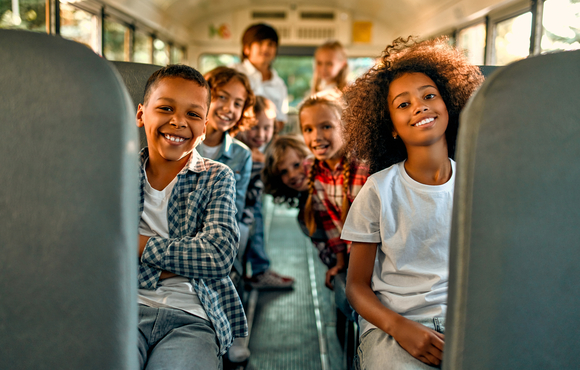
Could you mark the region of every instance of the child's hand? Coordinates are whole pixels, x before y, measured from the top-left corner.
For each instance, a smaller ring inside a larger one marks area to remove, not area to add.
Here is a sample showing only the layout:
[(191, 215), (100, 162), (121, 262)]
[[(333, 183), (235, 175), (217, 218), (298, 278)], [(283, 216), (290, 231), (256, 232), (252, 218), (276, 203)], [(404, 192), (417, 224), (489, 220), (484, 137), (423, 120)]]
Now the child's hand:
[(427, 364), (433, 366), (438, 366), (443, 358), (444, 340), (444, 335), (411, 320), (401, 317), (401, 321), (394, 329), (392, 333), (393, 337), (399, 344), (403, 348), (414, 357)]
[(253, 148), (251, 152), (252, 156), (252, 160), (255, 162), (259, 162), (264, 163), (265, 161), (265, 157), (263, 153), (261, 152), (260, 152), (259, 148)]
[(326, 287), (332, 290), (333, 290), (334, 287), (333, 286), (332, 281), (335, 275), (337, 275), (341, 270), (342, 269), (337, 266), (332, 267), (327, 270), (326, 275), (325, 283)]
[(148, 236), (140, 235), (139, 233), (139, 246), (138, 253), (139, 259), (140, 259), (143, 252), (150, 237)]

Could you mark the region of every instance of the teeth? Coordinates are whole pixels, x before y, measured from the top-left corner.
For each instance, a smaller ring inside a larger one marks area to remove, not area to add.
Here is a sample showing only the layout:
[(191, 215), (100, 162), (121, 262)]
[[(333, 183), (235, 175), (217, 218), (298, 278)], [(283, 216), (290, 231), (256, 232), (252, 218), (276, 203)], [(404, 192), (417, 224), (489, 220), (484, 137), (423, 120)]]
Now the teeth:
[(165, 134), (165, 138), (174, 142), (183, 142), (184, 140), (183, 138), (171, 136), (167, 134)]
[(435, 120), (433, 119), (435, 118), (428, 118), (426, 119), (425, 119), (419, 122), (414, 125), (415, 127), (424, 125), (425, 124), (429, 123)]
[(218, 118), (220, 118), (222, 120), (226, 121), (230, 121), (231, 119), (225, 116), (219, 115), (218, 113)]

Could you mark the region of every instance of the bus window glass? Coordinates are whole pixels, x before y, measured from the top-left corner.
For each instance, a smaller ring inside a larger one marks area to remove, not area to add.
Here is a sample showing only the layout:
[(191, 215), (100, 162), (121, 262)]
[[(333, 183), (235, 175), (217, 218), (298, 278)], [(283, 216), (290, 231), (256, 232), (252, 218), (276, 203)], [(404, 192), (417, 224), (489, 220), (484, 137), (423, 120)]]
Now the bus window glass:
[(499, 22), (495, 26), (495, 30), (493, 46), (494, 50), (493, 55), (492, 65), (505, 65), (514, 61), (526, 58), (529, 54), (531, 29), (532, 27), (532, 16), (531, 12), (527, 12), (518, 16)]
[(354, 58), (348, 58), (349, 71), (348, 78), (349, 83), (351, 83), (368, 71), (370, 68), (374, 66), (376, 62), (374, 58), (364, 57), (358, 57)]
[(239, 56), (231, 54), (202, 54), (199, 58), (198, 62), (199, 69), (202, 74), (204, 74), (219, 66), (231, 66), (240, 62)]
[(167, 44), (163, 41), (159, 39), (155, 39), (153, 43), (154, 49), (154, 64), (164, 66), (168, 64), (169, 64), (169, 56)]
[(580, 49), (580, 1), (576, 0), (546, 0), (544, 4), (543, 13), (543, 33), (541, 41), (541, 48), (542, 52), (547, 52), (561, 50), (575, 50)]
[(108, 60), (121, 61), (129, 61), (129, 42), (130, 32), (128, 27), (105, 18), (104, 25), (104, 47), (103, 54)]
[(185, 61), (185, 53), (184, 49), (180, 47), (172, 46), (171, 49), (171, 63), (173, 64), (177, 64), (184, 63)]
[(46, 0), (0, 0), (0, 29), (20, 29), (41, 32), (46, 32)]
[(139, 63), (145, 63), (149, 64), (152, 63), (152, 37), (138, 30), (134, 31), (134, 47), (133, 45), (134, 52), (133, 57), (133, 61)]
[(486, 37), (486, 30), (485, 23), (479, 23), (479, 24), (460, 30), (457, 36), (457, 47), (462, 50), (471, 63), (478, 65), (483, 65), (484, 61)]
[(60, 7), (60, 34), (63, 38), (72, 40), (83, 44), (98, 52), (100, 48), (98, 40), (98, 20), (96, 15), (90, 13), (75, 7), (69, 3), (61, 2)]

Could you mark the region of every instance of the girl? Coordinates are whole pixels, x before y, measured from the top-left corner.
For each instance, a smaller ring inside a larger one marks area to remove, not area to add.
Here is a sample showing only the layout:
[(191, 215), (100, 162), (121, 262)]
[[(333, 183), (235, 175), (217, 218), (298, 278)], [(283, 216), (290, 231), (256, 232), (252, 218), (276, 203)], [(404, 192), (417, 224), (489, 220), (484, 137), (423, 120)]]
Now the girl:
[(342, 107), (337, 100), (319, 96), (312, 96), (303, 103), (299, 111), (299, 117), (302, 133), (308, 148), (314, 155), (309, 175), (309, 195), (304, 208), (305, 222), (311, 234), (316, 230), (315, 216), (319, 217), (326, 232), (328, 247), (332, 249), (336, 256), (338, 262), (326, 273), (326, 286), (333, 290), (331, 281), (334, 276), (346, 268), (347, 243), (340, 238), (343, 224), (351, 204), (369, 175), (367, 167), (351, 157), (347, 157), (343, 148), (342, 123), (341, 119)]
[(293, 278), (281, 275), (270, 269), (270, 261), (265, 251), (263, 238), (262, 197), (263, 184), (260, 178), (260, 174), (264, 166), (264, 155), (259, 149), (269, 143), (272, 138), (274, 129), (274, 123), (276, 116), (276, 107), (271, 101), (261, 96), (257, 96), (253, 109), (254, 123), (249, 130), (242, 132), (237, 136), (250, 148), (252, 155), (252, 165), (251, 178), (246, 197), (244, 214), (242, 222), (253, 227), (250, 237), (249, 248), (246, 253), (246, 257), (252, 268), (252, 277), (248, 279), (248, 283), (255, 289), (291, 289), (294, 282)]
[(247, 146), (231, 136), (247, 128), (249, 120), (243, 116), (251, 114), (251, 109), (254, 103), (254, 96), (247, 77), (243, 74), (233, 69), (225, 67), (217, 67), (203, 76), (209, 83), (211, 91), (211, 102), (208, 114), (208, 121), (204, 141), (198, 145), (197, 150), (202, 157), (209, 158), (228, 165), (234, 173), (236, 184), (236, 202), (237, 212), (236, 217), (239, 223), (241, 221), (245, 204), (245, 199), (251, 173), (251, 154)]
[(369, 161), (373, 173), (353, 204), (341, 235), (352, 243), (346, 293), (350, 303), (360, 316), (361, 341), (358, 351), (360, 369), (427, 369), (440, 365), (443, 355), (448, 276), (448, 250), (455, 171), (454, 154), (459, 112), (483, 79), (478, 68), (470, 64), (462, 53), (448, 46), (445, 38), (421, 42), (399, 38), (384, 50), (381, 62), (355, 83), (345, 96), (350, 107), (345, 116), (347, 147), (359, 158)]
[(346, 53), (342, 45), (337, 41), (329, 41), (318, 47), (315, 53), (315, 66), (313, 75), (311, 96), (323, 92), (336, 95), (340, 95), (347, 85), (348, 68), (347, 57)]
[(316, 220), (317, 226), (315, 231), (312, 235), (304, 223), (304, 205), (308, 196), (308, 171), (311, 166), (306, 161), (311, 154), (301, 138), (293, 135), (283, 135), (277, 137), (266, 150), (265, 157), (265, 165), (261, 175), (264, 183), (264, 192), (273, 196), (275, 204), (286, 203), (292, 207), (297, 207), (300, 211), (298, 215), (298, 222), (303, 232), (310, 237), (315, 247), (319, 252), (319, 257), (328, 268), (336, 266), (336, 257), (326, 243), (326, 234), (319, 220)]

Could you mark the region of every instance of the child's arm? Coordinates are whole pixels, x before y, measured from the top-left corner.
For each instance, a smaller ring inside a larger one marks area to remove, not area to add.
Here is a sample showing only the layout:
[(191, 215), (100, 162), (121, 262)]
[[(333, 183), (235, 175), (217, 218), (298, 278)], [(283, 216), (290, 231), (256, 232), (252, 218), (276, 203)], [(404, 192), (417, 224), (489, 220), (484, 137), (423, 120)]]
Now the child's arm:
[[(155, 277), (147, 276), (148, 280), (145, 285), (154, 288), (162, 272), (169, 272), (192, 279), (220, 279), (228, 276), (237, 252), (239, 237), (239, 231), (235, 217), (235, 180), (231, 171), (224, 166), (210, 168), (213, 186), (197, 190), (189, 195), (188, 202), (188, 211), (195, 211), (194, 216), (185, 212), (187, 220), (179, 220), (180, 225), (183, 221), (193, 234), (179, 238), (150, 237), (145, 243), (141, 257), (141, 263), (156, 269)], [(140, 245), (146, 237), (140, 236)], [(197, 203), (192, 205), (189, 200)], [(196, 223), (190, 225), (190, 221)]]
[(371, 243), (353, 242), (350, 254), (349, 268), (347, 274), (346, 293), (348, 300), (357, 313), (366, 320), (393, 337), (399, 344), (403, 348), (414, 357), (427, 364), (434, 366), (439, 365), (443, 357), (444, 341), (444, 335), (439, 333), (411, 320), (407, 319), (384, 306), (371, 288), (371, 280), (373, 272), (377, 248), (377, 244)]

